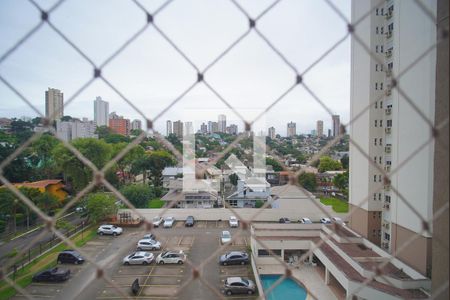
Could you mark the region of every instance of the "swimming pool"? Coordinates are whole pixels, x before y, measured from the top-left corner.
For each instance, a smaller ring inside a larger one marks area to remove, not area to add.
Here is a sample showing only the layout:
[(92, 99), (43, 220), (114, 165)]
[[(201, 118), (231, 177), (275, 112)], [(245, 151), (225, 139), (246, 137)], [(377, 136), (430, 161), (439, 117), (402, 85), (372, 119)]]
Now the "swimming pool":
[[(268, 294), (266, 294), (266, 300), (289, 300), (293, 299), (298, 300), (296, 299), (302, 300), (306, 299), (307, 295), (306, 290), (301, 286), (297, 282), (290, 278), (286, 278), (278, 285)], [(260, 275), (261, 282), (264, 290), (265, 291), (271, 287), (273, 283), (275, 283), (282, 275)]]

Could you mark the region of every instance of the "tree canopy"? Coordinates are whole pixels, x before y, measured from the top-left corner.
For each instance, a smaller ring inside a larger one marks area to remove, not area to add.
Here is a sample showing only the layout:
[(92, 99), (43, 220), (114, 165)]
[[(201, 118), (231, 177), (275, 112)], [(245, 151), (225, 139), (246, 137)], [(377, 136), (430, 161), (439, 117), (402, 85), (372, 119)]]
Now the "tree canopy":
[(318, 169), (320, 173), (328, 171), (338, 170), (342, 169), (342, 166), (340, 162), (332, 159), (331, 157), (327, 156), (321, 156), (319, 164)]
[(317, 186), (315, 174), (311, 173), (302, 173), (298, 178), (299, 184), (307, 190), (311, 192), (313, 192), (316, 190), (316, 186)]
[(117, 214), (117, 207), (115, 203), (116, 202), (114, 197), (105, 193), (93, 193), (88, 195), (86, 200), (87, 204), (87, 210), (89, 214), (89, 218), (95, 223), (103, 220), (108, 217)]

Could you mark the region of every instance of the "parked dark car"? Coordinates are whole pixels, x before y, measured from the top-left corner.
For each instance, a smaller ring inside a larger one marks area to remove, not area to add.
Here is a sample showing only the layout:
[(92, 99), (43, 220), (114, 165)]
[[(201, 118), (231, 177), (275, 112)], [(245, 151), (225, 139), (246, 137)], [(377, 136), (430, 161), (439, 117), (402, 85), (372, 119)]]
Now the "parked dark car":
[(220, 264), (225, 266), (226, 265), (239, 264), (243, 265), (249, 263), (249, 257), (247, 253), (246, 252), (236, 251), (232, 251), (220, 256), (219, 261)]
[(283, 217), (279, 219), (279, 223), (290, 223), (290, 222), (289, 218), (285, 217)]
[(60, 264), (67, 263), (76, 264), (80, 264), (84, 263), (84, 259), (81, 255), (81, 254), (74, 250), (64, 250), (58, 254), (57, 261)]
[(45, 270), (35, 274), (31, 279), (35, 282), (60, 282), (65, 281), (69, 278), (70, 274), (70, 270), (67, 269), (63, 269), (55, 267), (55, 268)]
[(187, 227), (193, 227), (195, 222), (195, 220), (193, 216), (189, 216), (186, 218), (185, 225)]

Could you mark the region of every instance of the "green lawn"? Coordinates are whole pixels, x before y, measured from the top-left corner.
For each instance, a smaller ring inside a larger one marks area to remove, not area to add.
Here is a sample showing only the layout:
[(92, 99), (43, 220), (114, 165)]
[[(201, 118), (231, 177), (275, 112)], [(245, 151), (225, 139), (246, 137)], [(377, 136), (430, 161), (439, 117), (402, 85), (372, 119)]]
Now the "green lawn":
[[(15, 280), (15, 283), (21, 287), (25, 287), (31, 283), (31, 279), (34, 274), (40, 271), (51, 267), (56, 265), (56, 258), (58, 253), (68, 247), (63, 243), (62, 243), (44, 255), (41, 256), (25, 267), (17, 272)], [(84, 231), (83, 237), (79, 234), (71, 239), (74, 241), (77, 247), (81, 247), (94, 237), (96, 236), (96, 228), (91, 228)], [(0, 283), (0, 300), (8, 299), (16, 294), (16, 290), (12, 287), (2, 280)], [(12, 279), (12, 276), (9, 277)]]
[(320, 202), (323, 204), (328, 206), (332, 206), (332, 209), (336, 212), (341, 213), (345, 213), (349, 211), (348, 204), (348, 202), (343, 201), (339, 199), (331, 197), (320, 197)]
[(148, 208), (162, 208), (164, 206), (165, 202), (166, 201), (164, 201), (159, 198), (154, 198), (156, 199), (149, 200), (148, 204)]

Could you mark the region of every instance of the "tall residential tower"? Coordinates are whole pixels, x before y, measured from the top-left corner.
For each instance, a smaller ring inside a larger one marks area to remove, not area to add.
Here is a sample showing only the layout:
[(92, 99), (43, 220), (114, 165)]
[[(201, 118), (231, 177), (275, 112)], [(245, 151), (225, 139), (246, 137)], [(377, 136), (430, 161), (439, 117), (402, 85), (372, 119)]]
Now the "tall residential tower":
[(45, 93), (45, 114), (46, 118), (48, 118), (52, 120), (58, 120), (62, 118), (64, 114), (64, 97), (63, 93), (59, 90), (58, 89), (48, 88), (48, 89)]
[(94, 122), (95, 122), (97, 126), (108, 126), (109, 114), (109, 104), (107, 101), (103, 101), (101, 97), (97, 97), (94, 101)]

